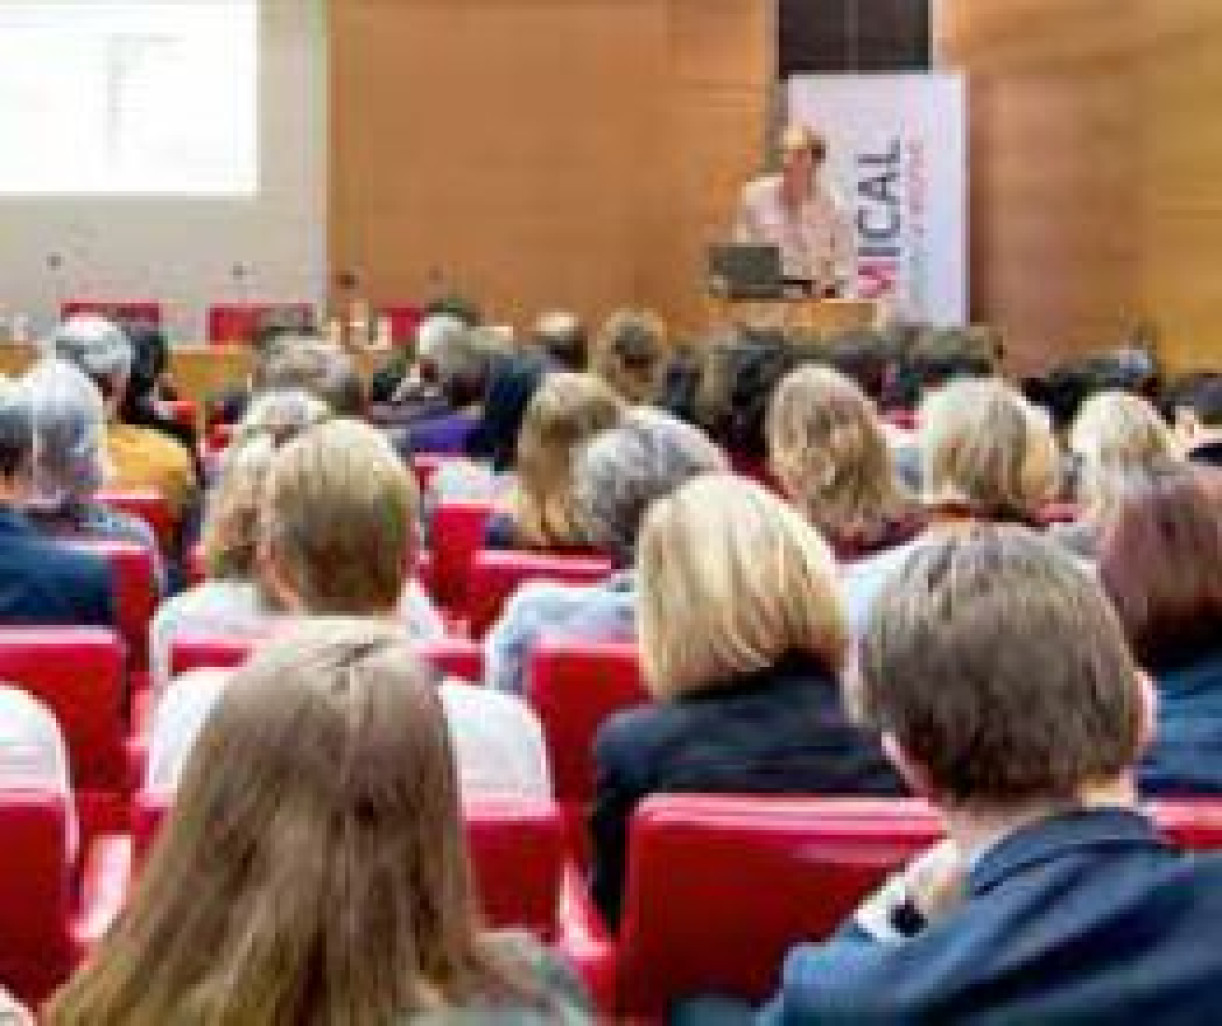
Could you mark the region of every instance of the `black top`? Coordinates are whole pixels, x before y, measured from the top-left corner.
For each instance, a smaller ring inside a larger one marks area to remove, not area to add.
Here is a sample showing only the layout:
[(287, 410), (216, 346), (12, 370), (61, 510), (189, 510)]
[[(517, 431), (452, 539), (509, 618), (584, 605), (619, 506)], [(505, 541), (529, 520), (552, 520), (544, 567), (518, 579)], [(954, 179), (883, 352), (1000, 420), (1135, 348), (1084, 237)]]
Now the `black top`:
[(905, 790), (887, 761), (875, 736), (851, 724), (844, 710), (836, 678), (817, 658), (794, 652), (768, 668), (669, 702), (644, 706), (613, 716), (599, 731), (595, 745), (596, 791), (591, 827), (594, 854), (592, 889), (598, 905), (611, 924), (618, 923), (626, 863), (628, 828), (635, 805), (652, 793), (898, 795)]

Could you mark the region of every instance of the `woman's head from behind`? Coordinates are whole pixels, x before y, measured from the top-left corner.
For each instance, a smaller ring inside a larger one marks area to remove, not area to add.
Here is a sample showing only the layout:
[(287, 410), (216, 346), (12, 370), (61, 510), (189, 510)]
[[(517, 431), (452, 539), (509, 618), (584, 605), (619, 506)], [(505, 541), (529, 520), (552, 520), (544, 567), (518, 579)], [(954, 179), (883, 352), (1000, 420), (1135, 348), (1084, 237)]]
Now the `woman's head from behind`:
[(1154, 671), (1198, 658), (1204, 651), (1214, 651), (1222, 638), (1222, 477), (1217, 470), (1184, 464), (1165, 464), (1158, 468), (1129, 474), (1117, 485), (1113, 513), (1102, 535), (1098, 569), (1100, 579), (1109, 594), (1138, 658)]
[(638, 546), (640, 640), (644, 667), (651, 690), (660, 697), (673, 697), (725, 683), (736, 676), (766, 669), (788, 653), (803, 652), (823, 662), (830, 672), (838, 672), (845, 657), (847, 630), (836, 586), (836, 564), (828, 547), (801, 515), (762, 487), (727, 474), (702, 475), (652, 506)]
[(611, 315), (600, 331), (594, 345), (592, 369), (628, 403), (640, 405), (657, 399), (665, 372), (667, 348), (667, 329), (664, 321), (653, 311), (621, 310)]
[(527, 409), (518, 443), (517, 467), (518, 479), (513, 508), (519, 534), (525, 544), (536, 547), (585, 545), (587, 538), (574, 498), (573, 464), (580, 447), (601, 432), (618, 425), (624, 410), (621, 400), (604, 382), (589, 374), (558, 372), (547, 376), (533, 397)]
[(168, 1022), (269, 1024), (391, 1023), (496, 990), (502, 978), (479, 944), (460, 816), (456, 771), (442, 706), (401, 632), (366, 620), (315, 620), (283, 635), (237, 672), (193, 749), (170, 819), (164, 826), (124, 918), (89, 964), (56, 1000), (51, 1022), (103, 1024)]
[(832, 369), (808, 365), (786, 376), (773, 398), (767, 422), (770, 468), (788, 496), (810, 521), (835, 540), (870, 537), (884, 529), (888, 521), (900, 514), (902, 504), (891, 450), (873, 404), (855, 383)]
[(926, 498), (932, 505), (961, 506), (978, 519), (1029, 521), (1054, 497), (1057, 480), (1057, 450), (1047, 416), (1029, 403), (1020, 393), (997, 379), (963, 379), (952, 382), (929, 396), (921, 410), (921, 448)]
[(48, 358), (39, 363), (21, 379), (30, 400), (33, 423), (33, 475), (34, 501), (41, 505), (56, 507), (89, 499), (105, 482), (109, 472), (105, 441), (106, 405), (97, 386), (74, 365), (56, 358)]

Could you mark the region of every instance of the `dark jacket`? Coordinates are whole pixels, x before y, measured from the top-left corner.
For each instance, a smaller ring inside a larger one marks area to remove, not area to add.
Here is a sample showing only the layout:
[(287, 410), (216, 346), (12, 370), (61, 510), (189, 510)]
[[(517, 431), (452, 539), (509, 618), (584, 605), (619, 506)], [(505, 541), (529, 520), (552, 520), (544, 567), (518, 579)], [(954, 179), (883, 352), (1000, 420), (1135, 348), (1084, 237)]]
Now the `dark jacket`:
[(1183, 856), (1162, 843), (1152, 823), (1134, 812), (1114, 809), (1070, 812), (1020, 830), (984, 854), (969, 874), (966, 901), (955, 913), (905, 939), (876, 941), (852, 924), (824, 944), (800, 946), (786, 960), (780, 994), (757, 1018), (758, 1026), (968, 1024), (976, 1026), (1078, 1026), (1133, 1023), (1142, 1026), (1201, 1026), (1222, 1021), (1222, 862), (1218, 857)]
[(618, 923), (625, 868), (628, 830), (634, 807), (650, 794), (671, 792), (893, 795), (903, 793), (903, 786), (884, 757), (878, 739), (848, 723), (835, 677), (815, 657), (792, 653), (771, 667), (673, 701), (645, 706), (616, 715), (599, 730), (595, 745), (596, 793), (591, 822), (594, 860), (592, 886), (596, 902), (610, 923)]
[(1143, 761), (1140, 771), (1141, 790), (1144, 795), (1222, 795), (1222, 647), (1221, 643), (1212, 650), (1200, 653), (1182, 665), (1156, 670), (1159, 694), (1157, 730), (1154, 743)]
[(24, 515), (10, 508), (0, 507), (0, 624), (113, 626), (115, 621), (115, 602), (110, 568), (105, 560), (92, 554), (75, 550), (60, 542), (44, 537)]

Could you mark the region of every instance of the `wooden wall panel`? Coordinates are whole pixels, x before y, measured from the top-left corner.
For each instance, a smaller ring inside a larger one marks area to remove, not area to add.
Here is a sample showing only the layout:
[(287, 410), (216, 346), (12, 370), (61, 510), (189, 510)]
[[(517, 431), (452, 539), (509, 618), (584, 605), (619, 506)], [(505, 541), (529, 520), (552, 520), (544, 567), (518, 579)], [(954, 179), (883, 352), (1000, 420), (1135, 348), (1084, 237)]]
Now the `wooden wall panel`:
[[(768, 47), (759, 0), (421, 0), (335, 0), (332, 4), (332, 72), (331, 253), (333, 270), (358, 273), (363, 293), (376, 302), (413, 299), (451, 287), (479, 297), (497, 318), (524, 321), (546, 306), (566, 305), (595, 320), (623, 302), (647, 303), (681, 319), (691, 315), (699, 265), (689, 266), (709, 190), (752, 170), (761, 147)], [(727, 87), (757, 100), (739, 102), (712, 127), (743, 138), (742, 144), (698, 138), (704, 109), (719, 109)], [(701, 196), (679, 196), (679, 189), (695, 187)]]

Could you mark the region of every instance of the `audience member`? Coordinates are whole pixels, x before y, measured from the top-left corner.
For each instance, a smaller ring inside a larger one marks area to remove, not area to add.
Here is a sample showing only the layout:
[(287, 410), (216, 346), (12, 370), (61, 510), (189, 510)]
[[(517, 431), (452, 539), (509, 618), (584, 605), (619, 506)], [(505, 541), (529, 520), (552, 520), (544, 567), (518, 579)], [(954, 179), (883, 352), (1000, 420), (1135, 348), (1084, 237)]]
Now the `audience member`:
[(471, 436), (479, 425), (494, 360), (503, 353), (504, 345), (493, 330), (485, 328), (466, 329), (448, 339), (435, 351), (434, 362), (437, 387), (446, 404), (445, 412), (417, 418), (405, 430), (401, 454), (408, 457), (415, 453), (457, 455), (466, 453)]
[(1216, 470), (1182, 464), (1130, 475), (1115, 497), (1114, 513), (1100, 545), (1099, 577), (1113, 601), (1137, 659), (1156, 678), (1159, 693), (1157, 738), (1140, 773), (1143, 793), (1222, 794), (1222, 483)]
[(625, 408), (614, 391), (594, 375), (558, 371), (547, 375), (534, 393), (526, 410), (518, 440), (515, 483), (503, 510), (494, 515), (488, 526), (486, 544), (494, 548), (517, 548), (553, 551), (590, 549), (590, 540), (578, 512), (574, 495), (572, 466), (575, 452), (598, 433), (617, 425)]
[(587, 370), (589, 363), (589, 345), (585, 326), (575, 314), (567, 311), (556, 310), (543, 313), (537, 318), (530, 337), (530, 344), (542, 353), (555, 369), (579, 373)]
[(169, 366), (169, 348), (164, 332), (158, 327), (143, 323), (134, 323), (122, 328), (133, 346), (133, 358), (129, 381), (119, 419), (129, 424), (155, 429), (178, 441), (188, 452), (194, 454), (197, 442), (196, 429), (180, 422), (164, 406), (165, 401), (174, 397), (167, 381)]
[(110, 568), (101, 557), (75, 550), (62, 543), (44, 536), (25, 513), (33, 493), (34, 451), (34, 417), (27, 385), (0, 381), (0, 623), (14, 624), (114, 626), (115, 605)]
[(868, 722), (884, 732), (885, 747), (911, 786), (938, 807), (950, 839), (924, 856), (863, 904), (851, 922), (826, 943), (798, 946), (786, 960), (778, 995), (757, 1018), (694, 1008), (677, 1022), (758, 1024), (968, 1022), (1013, 1024), (1155, 1022), (1171, 1026), (1212, 1022), (1222, 1011), (1216, 980), (1222, 972), (1222, 949), (1211, 942), (1222, 911), (1222, 864), (1217, 857), (1186, 858), (1171, 849), (1137, 807), (1134, 767), (1152, 730), (1154, 696), (1134, 664), (1116, 617), (1096, 583), (1063, 552), (1019, 526), (983, 526), (946, 536), (916, 552), (895, 585), (881, 596), (862, 646), (856, 701)]
[(65, 852), (69, 864), (75, 864), (79, 849), (79, 829), (68, 752), (60, 726), (53, 712), (31, 694), (14, 686), (0, 683), (0, 792), (31, 791), (59, 796), (63, 800), (66, 816)]
[(896, 794), (901, 788), (876, 739), (849, 723), (841, 705), (838, 678), (847, 653), (848, 634), (837, 592), (835, 559), (818, 534), (792, 509), (758, 485), (720, 473), (697, 479), (651, 505), (638, 549), (640, 645), (645, 680), (657, 703), (616, 715), (600, 728), (595, 745), (596, 796), (591, 818), (593, 850), (592, 890), (597, 904), (611, 922), (618, 921), (626, 860), (628, 829), (635, 806), (652, 792)]
[(415, 329), (414, 352), (402, 351), (396, 354), (388, 365), (374, 374), (371, 384), (371, 399), (380, 405), (377, 412), (379, 423), (406, 426), (423, 417), (435, 416), (445, 411), (446, 403), (437, 384), (436, 363), (437, 354), (454, 338), (474, 327), (455, 315), (445, 312), (433, 312), (425, 315)]
[(48, 1006), (49, 1026), (125, 1026), (136, 1023), (240, 1023), (251, 1026), (456, 1022), (583, 1023), (592, 1021), (579, 985), (560, 961), (521, 935), (482, 935), (464, 838), (454, 754), (442, 703), (400, 632), (368, 621), (320, 621), (302, 625), (255, 657), (230, 683), (194, 749), (173, 808), (120, 922)]
[(823, 367), (805, 366), (787, 375), (774, 396), (767, 420), (770, 471), (790, 500), (821, 533), (841, 559), (852, 560), (904, 543), (920, 530), (915, 508), (898, 483), (892, 453), (874, 406), (857, 385), (836, 371)]
[(1169, 410), (1176, 434), (1189, 459), (1196, 463), (1222, 468), (1222, 373), (1205, 372), (1188, 376), (1169, 390), (1168, 402)]
[(328, 419), (331, 413), (323, 401), (301, 391), (269, 392), (254, 399), (224, 456), (220, 478), (208, 500), (203, 523), (202, 552), (207, 579), (159, 605), (150, 628), (150, 669), (154, 692), (160, 697), (171, 680), (171, 649), (177, 639), (187, 636), (257, 636), (266, 632), (276, 611), (257, 578), (258, 515), (261, 493), (278, 449), (305, 430)]
[(654, 402), (659, 398), (667, 364), (668, 340), (666, 323), (653, 311), (621, 310), (611, 315), (599, 332), (595, 342), (591, 364), (593, 372), (603, 379), (629, 404), (642, 404)]
[(352, 357), (334, 343), (307, 336), (281, 336), (270, 350), (265, 360), (257, 364), (254, 382), (254, 395), (272, 391), (300, 390), (311, 394), (323, 401), (337, 418), (362, 418), (367, 410), (367, 398), (363, 382)]
[(842, 588), (854, 634), (860, 634), (876, 597), (908, 557), (910, 548), (949, 531), (962, 530), (977, 522), (1014, 522), (1031, 525), (1055, 493), (1057, 477), (1057, 451), (1047, 416), (998, 379), (957, 379), (928, 395), (922, 407), (920, 439), (926, 530), (906, 546), (851, 563), (844, 570)]
[[(340, 615), (399, 622), (403, 636), (420, 640), (439, 637), (445, 627), (411, 576), (416, 566), (418, 498), (414, 482), (379, 432), (363, 424), (340, 420), (316, 426), (282, 448), (273, 459), (261, 497), (257, 562), (263, 596), (290, 619)], [(516, 698), (466, 684), (446, 683), (440, 690), (454, 736), (464, 789), (469, 794), (517, 794), (534, 797), (550, 797), (550, 779), (541, 730), (533, 714)], [(156, 708), (149, 749), (148, 784), (155, 791), (171, 791), (202, 723), (224, 689), (228, 674), (203, 672), (173, 681)]]
[(578, 456), (573, 474), (576, 500), (591, 543), (614, 559), (619, 571), (600, 584), (582, 586), (536, 581), (522, 585), (508, 602), (502, 616), (486, 638), (486, 679), (493, 688), (519, 694), (525, 690), (526, 664), (542, 635), (591, 640), (631, 640), (635, 637), (636, 575), (633, 568), (638, 533), (651, 505), (695, 476), (726, 470), (726, 459), (701, 431), (653, 408), (637, 407), (628, 411), (620, 425), (595, 437)]
[(119, 489), (152, 489), (163, 495), (180, 522), (190, 515), (198, 499), (198, 480), (191, 454), (179, 443), (156, 430), (123, 422), (119, 415), (127, 395), (133, 358), (133, 347), (126, 335), (111, 322), (95, 316), (73, 317), (58, 327), (53, 340), (54, 354), (78, 367), (97, 385), (106, 404), (107, 419), (106, 446), (114, 473), (113, 486)]

